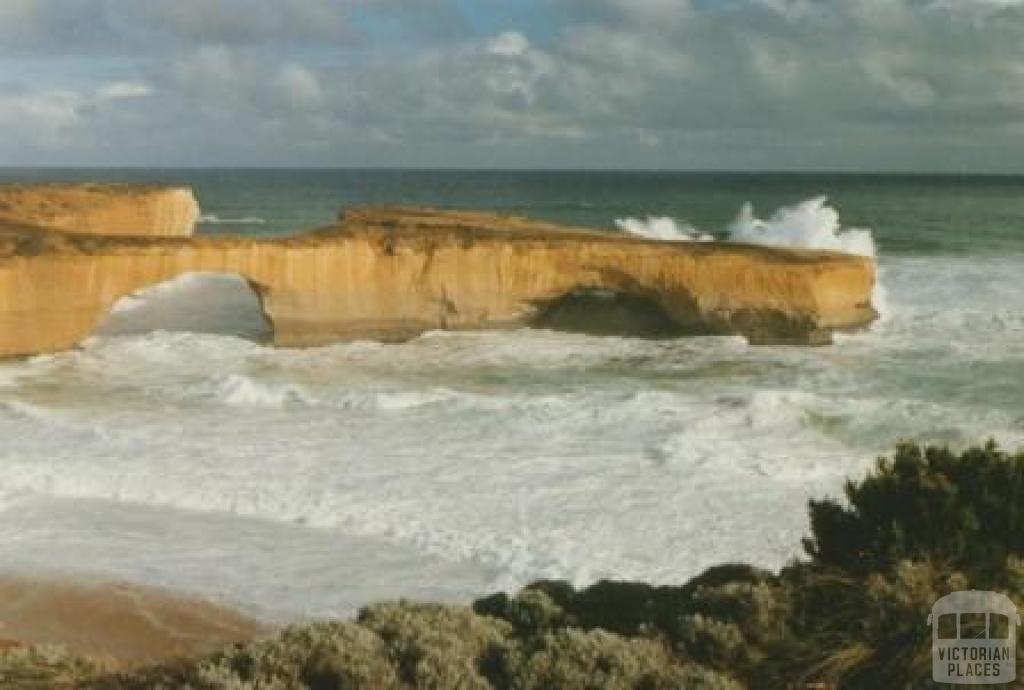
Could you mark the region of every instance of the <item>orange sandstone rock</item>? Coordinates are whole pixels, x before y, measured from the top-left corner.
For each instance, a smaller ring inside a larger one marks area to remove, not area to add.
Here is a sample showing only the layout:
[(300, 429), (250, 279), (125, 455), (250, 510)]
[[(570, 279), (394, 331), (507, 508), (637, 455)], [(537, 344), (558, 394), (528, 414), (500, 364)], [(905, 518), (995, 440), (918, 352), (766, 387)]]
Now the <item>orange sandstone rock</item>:
[(468, 330), (558, 325), (557, 313), (571, 296), (589, 293), (628, 297), (651, 307), (675, 335), (740, 334), (757, 343), (821, 344), (829, 342), (833, 331), (863, 327), (877, 317), (870, 301), (876, 275), (872, 259), (834, 253), (722, 243), (666, 243), (613, 233), (565, 227), (492, 214), (414, 209), (358, 209), (347, 212), (336, 225), (292, 238), (261, 241), (237, 237), (127, 238), (78, 236), (20, 225), (0, 226), (0, 355), (20, 355), (63, 350), (87, 337), (120, 297), (191, 271), (241, 274), (257, 291), (279, 346), (307, 346), (360, 338), (399, 341), (433, 329)]
[(199, 207), (191, 189), (134, 185), (48, 184), (44, 185), (0, 185), (0, 222), (23, 223), (79, 234), (157, 236), (190, 236), (199, 217)]

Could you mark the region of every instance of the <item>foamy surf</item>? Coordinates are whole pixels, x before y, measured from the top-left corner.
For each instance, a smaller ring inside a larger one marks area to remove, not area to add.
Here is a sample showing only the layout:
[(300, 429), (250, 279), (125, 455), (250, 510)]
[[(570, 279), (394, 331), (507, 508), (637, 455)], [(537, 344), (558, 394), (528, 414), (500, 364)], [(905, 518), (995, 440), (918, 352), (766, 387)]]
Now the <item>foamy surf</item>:
[[(651, 341), (538, 332), (430, 333), (398, 346), (364, 341), (306, 350), (275, 350), (251, 335), (263, 317), (249, 286), (236, 276), (193, 276), (126, 299), (115, 311), (113, 325), (71, 352), (0, 364), (0, 563), (8, 567), (70, 568), (208, 594), (282, 617), (349, 612), (368, 601), (402, 596), (459, 601), (542, 577), (566, 578), (582, 584), (604, 577), (677, 584), (709, 565), (735, 560), (773, 568), (790, 559), (807, 529), (805, 504), (810, 496), (841, 495), (844, 479), (859, 475), (903, 437), (962, 445), (993, 437), (1010, 448), (1024, 442), (1024, 293), (1018, 285), (1024, 262), (1019, 252), (997, 256), (882, 256), (879, 268), (890, 294), (885, 320), (870, 332), (839, 336), (830, 348), (750, 347), (741, 337)], [(762, 218), (752, 210), (739, 216), (733, 239), (869, 253), (865, 236), (845, 227), (828, 203), (816, 198)], [(273, 219), (274, 230), (313, 225), (335, 213), (340, 185), (325, 187), (314, 218), (307, 209), (306, 184), (285, 215), (271, 193), (252, 212)], [(623, 229), (654, 238), (691, 240), (709, 232), (689, 226), (667, 206), (655, 217), (622, 221)], [(567, 204), (589, 210), (579, 223), (600, 224), (653, 198), (646, 189), (608, 204)], [(721, 205), (701, 206), (701, 217), (725, 217), (737, 206), (732, 195)], [(989, 234), (987, 247), (1002, 247), (1013, 228)], [(765, 210), (776, 192), (751, 197)], [(862, 200), (854, 216), (879, 211)], [(731, 237), (725, 226), (710, 229), (722, 240)]]
[[(177, 523), (193, 512), (246, 529), (246, 543), (274, 542), (286, 529), (315, 530), (326, 539), (358, 540), (377, 567), (395, 552), (409, 568), (444, 568), (465, 598), (497, 586), (513, 587), (539, 577), (569, 578), (581, 584), (603, 576), (675, 583), (715, 563), (740, 560), (770, 567), (785, 563), (806, 531), (805, 499), (840, 492), (845, 477), (859, 474), (899, 439), (910, 437), (962, 445), (992, 436), (1011, 447), (1024, 441), (1018, 402), (1024, 395), (1024, 294), (1013, 289), (1021, 258), (883, 260), (892, 288), (892, 318), (873, 332), (842, 337), (832, 348), (754, 348), (738, 337), (652, 341), (539, 332), (431, 333), (404, 344), (348, 343), (309, 350), (277, 350), (230, 335), (162, 332), (91, 339), (81, 350), (0, 365), (1, 494), (19, 497), (17, 512), (35, 500), (62, 507), (62, 523), (51, 510), (34, 516), (34, 533), (65, 544), (69, 515), (101, 506), (127, 516), (91, 542), (91, 566), (113, 576), (136, 577), (141, 570), (162, 584), (196, 586), (257, 606), (266, 605), (278, 570), (258, 567), (250, 580), (219, 576), (190, 579), (204, 559), (181, 551), (170, 561), (140, 547), (127, 529), (136, 514)], [(353, 576), (347, 555), (327, 548), (302, 556), (309, 572), (307, 598), (283, 599), (294, 613), (313, 600), (330, 601), (339, 577)], [(218, 549), (231, 532), (192, 537), (190, 549)], [(360, 570), (361, 588), (381, 575)]]
[(699, 231), (688, 224), (680, 225), (674, 218), (649, 216), (645, 219), (629, 218), (616, 219), (615, 223), (618, 228), (624, 232), (649, 239), (686, 242), (695, 241), (714, 241), (714, 236)]

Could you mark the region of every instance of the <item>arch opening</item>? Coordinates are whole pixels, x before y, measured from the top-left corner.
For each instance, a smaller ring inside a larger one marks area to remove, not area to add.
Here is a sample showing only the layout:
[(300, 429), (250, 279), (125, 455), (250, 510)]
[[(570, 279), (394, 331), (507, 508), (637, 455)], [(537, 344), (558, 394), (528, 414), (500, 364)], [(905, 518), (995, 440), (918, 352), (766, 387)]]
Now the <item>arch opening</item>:
[(234, 336), (258, 342), (269, 342), (272, 338), (272, 326), (264, 311), (259, 287), (239, 274), (229, 273), (190, 272), (136, 291), (119, 299), (95, 331), (95, 335), (112, 336), (139, 335), (156, 331), (185, 332)]
[(676, 322), (656, 300), (627, 292), (603, 289), (584, 288), (575, 290), (540, 306), (536, 314), (529, 323), (530, 327), (580, 334), (603, 336), (626, 336), (652, 338), (671, 338), (695, 334), (693, 330)]

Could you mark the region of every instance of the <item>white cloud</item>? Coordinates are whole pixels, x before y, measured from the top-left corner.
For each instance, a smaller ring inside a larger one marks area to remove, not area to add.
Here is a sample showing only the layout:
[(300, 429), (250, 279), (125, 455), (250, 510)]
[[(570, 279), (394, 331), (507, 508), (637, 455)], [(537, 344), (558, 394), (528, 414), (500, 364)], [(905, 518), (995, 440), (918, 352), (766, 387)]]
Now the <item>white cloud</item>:
[(530, 41), (522, 34), (515, 31), (509, 31), (499, 35), (488, 41), (486, 45), (487, 51), (493, 55), (504, 57), (523, 57), (530, 48)]
[(48, 150), (79, 145), (85, 137), (81, 136), (95, 120), (113, 122), (119, 117), (118, 103), (143, 98), (152, 94), (152, 88), (143, 82), (119, 81), (105, 84), (92, 91), (71, 89), (38, 87), (18, 90), (0, 99), (0, 127), (8, 137)]
[(802, 71), (799, 57), (787, 53), (784, 49), (761, 42), (752, 42), (749, 47), (754, 67), (767, 84), (775, 85), (778, 89), (787, 90), (794, 88), (798, 85)]
[(66, 90), (40, 90), (0, 99), (0, 125), (8, 135), (30, 137), (42, 146), (48, 148), (59, 144), (62, 135), (78, 123), (80, 115), (80, 109), (86, 100), (77, 92)]
[(143, 98), (149, 96), (153, 93), (152, 87), (144, 82), (130, 81), (118, 81), (109, 83), (101, 87), (97, 92), (97, 99), (111, 101)]
[(308, 69), (298, 64), (292, 64), (282, 67), (278, 76), (278, 83), (285, 98), (294, 105), (298, 107), (311, 108), (318, 106), (323, 100), (323, 93), (318, 77)]

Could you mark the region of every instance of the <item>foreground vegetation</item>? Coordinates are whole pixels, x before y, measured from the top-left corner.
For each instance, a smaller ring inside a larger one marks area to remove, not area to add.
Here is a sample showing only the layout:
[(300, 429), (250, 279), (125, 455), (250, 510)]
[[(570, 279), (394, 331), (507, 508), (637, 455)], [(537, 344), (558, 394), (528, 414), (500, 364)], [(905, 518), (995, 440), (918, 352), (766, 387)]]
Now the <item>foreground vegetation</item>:
[(121, 675), (105, 673), (89, 663), (29, 649), (0, 654), (0, 687), (16, 689), (67, 687), (102, 690), (191, 688), (195, 690), (378, 690), (407, 689), (780, 690), (811, 685), (848, 690), (931, 688), (930, 632), (925, 622), (933, 602), (947, 593), (967, 589), (998, 590), (1024, 603), (1024, 453), (1009, 455), (991, 445), (957, 455), (945, 449), (903, 445), (862, 481), (848, 483), (845, 501), (811, 501), (811, 535), (805, 542), (807, 557), (775, 574), (742, 565), (721, 565), (680, 586), (655, 587), (636, 583), (603, 582), (580, 591), (563, 582), (538, 582), (512, 597), (501, 593), (475, 602), (471, 608), (402, 602), (369, 606), (353, 621), (295, 626), (269, 640), (241, 645), (205, 659), (178, 662)]

